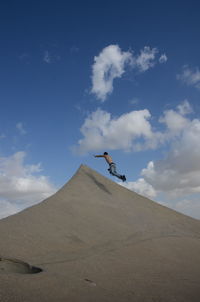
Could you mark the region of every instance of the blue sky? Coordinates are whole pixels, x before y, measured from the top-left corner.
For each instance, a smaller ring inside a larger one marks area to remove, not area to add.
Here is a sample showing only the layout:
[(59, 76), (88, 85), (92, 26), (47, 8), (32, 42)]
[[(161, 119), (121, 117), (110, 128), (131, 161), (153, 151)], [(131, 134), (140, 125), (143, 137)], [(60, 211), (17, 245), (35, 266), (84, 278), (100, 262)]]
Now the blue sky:
[(199, 44), (200, 24), (199, 14), (200, 4), (196, 1), (170, 1), (166, 2), (154, 1), (125, 1), (121, 3), (114, 1), (30, 1), (7, 1), (0, 4), (0, 35), (1, 39), (0, 60), (0, 100), (1, 104), (0, 117), (0, 217), (8, 216), (49, 196), (64, 184), (75, 172), (81, 163), (85, 164), (116, 181), (108, 174), (106, 165), (102, 159), (95, 159), (92, 155), (108, 151), (116, 162), (119, 172), (127, 175), (127, 187), (176, 210), (200, 219), (199, 183), (200, 169), (199, 141), (200, 127), (200, 75)]

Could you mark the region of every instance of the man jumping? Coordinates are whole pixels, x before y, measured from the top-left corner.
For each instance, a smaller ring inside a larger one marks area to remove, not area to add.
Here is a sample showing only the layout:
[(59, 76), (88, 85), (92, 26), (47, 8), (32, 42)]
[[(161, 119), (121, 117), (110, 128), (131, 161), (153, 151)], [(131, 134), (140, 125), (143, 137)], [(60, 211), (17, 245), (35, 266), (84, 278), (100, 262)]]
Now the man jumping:
[(121, 175), (117, 173), (116, 169), (116, 165), (113, 161), (110, 155), (108, 155), (107, 151), (106, 153), (105, 151), (103, 155), (94, 155), (94, 157), (104, 157), (106, 161), (109, 165), (109, 169), (108, 170), (112, 175), (117, 177), (123, 181), (123, 182), (127, 180), (126, 179), (125, 175)]

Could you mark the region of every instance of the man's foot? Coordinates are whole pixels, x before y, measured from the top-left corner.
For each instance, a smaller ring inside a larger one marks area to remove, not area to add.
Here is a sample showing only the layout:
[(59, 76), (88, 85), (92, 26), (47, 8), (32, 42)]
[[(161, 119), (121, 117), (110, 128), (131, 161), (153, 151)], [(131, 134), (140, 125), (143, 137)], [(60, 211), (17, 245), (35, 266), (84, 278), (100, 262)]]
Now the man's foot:
[(124, 174), (121, 179), (122, 179), (123, 182), (126, 181), (126, 178)]

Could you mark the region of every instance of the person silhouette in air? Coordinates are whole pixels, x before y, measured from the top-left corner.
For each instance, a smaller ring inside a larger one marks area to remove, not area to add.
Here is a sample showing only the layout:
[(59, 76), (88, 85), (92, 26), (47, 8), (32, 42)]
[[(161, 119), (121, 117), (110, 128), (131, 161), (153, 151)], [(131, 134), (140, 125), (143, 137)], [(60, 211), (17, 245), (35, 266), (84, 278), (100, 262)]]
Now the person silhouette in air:
[(105, 151), (103, 155), (94, 155), (94, 157), (101, 157), (105, 158), (106, 162), (109, 164), (109, 168), (108, 171), (109, 171), (111, 175), (115, 176), (122, 180), (123, 182), (127, 180), (126, 179), (125, 175), (121, 175), (117, 173), (116, 169), (116, 165), (113, 161), (111, 156), (106, 152)]

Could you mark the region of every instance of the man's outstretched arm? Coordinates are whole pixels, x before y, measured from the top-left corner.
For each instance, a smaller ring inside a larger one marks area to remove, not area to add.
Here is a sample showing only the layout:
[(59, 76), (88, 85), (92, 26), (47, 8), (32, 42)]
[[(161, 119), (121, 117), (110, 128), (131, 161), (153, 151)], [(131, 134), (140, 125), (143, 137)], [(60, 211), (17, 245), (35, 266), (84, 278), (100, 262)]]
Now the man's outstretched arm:
[(106, 157), (103, 155), (94, 155), (94, 157)]

